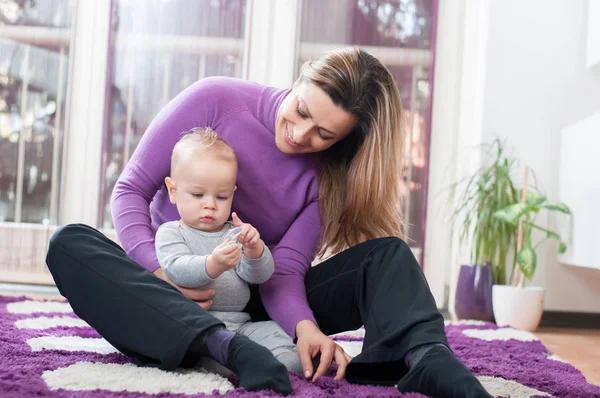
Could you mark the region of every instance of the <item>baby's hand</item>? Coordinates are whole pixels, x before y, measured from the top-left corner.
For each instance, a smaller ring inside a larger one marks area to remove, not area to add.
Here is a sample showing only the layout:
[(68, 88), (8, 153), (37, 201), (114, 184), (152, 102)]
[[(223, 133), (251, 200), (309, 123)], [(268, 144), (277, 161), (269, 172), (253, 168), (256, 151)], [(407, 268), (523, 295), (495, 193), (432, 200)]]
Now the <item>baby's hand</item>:
[(219, 276), (224, 272), (235, 267), (240, 262), (242, 255), (242, 250), (236, 245), (231, 243), (230, 239), (226, 239), (222, 244), (215, 248), (207, 260), (207, 272), (213, 279)]
[(261, 258), (264, 248), (264, 244), (260, 237), (258, 230), (249, 223), (243, 223), (234, 211), (232, 215), (233, 222), (235, 226), (240, 228), (241, 230), (238, 240), (244, 247), (244, 252), (247, 257), (252, 259)]

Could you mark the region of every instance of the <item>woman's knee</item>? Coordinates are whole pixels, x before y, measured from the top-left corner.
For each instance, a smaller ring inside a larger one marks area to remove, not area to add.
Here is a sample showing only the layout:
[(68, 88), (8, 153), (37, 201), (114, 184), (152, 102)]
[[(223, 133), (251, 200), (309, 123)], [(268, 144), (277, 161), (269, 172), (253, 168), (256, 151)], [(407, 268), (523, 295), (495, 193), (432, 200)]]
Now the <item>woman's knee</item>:
[(86, 226), (83, 224), (68, 224), (57, 229), (53, 234), (50, 240), (50, 246), (54, 245), (63, 246), (72, 240), (72, 236), (80, 234)]
[(372, 247), (369, 253), (371, 260), (368, 264), (370, 269), (374, 265), (376, 270), (384, 270), (390, 267), (397, 267), (398, 264), (402, 264), (405, 268), (412, 264), (419, 266), (412, 250), (405, 241), (397, 237), (387, 237), (383, 238), (377, 239), (377, 243)]
[(77, 224), (69, 224), (61, 227), (55, 231), (50, 240), (49, 245), (51, 247), (59, 247), (64, 249), (72, 246), (77, 244), (82, 236), (88, 236), (91, 234), (100, 234), (100, 232), (93, 228), (85, 224), (75, 223)]
[(56, 284), (61, 294), (65, 294), (62, 289), (62, 281), (64, 273), (69, 272), (67, 265), (70, 262), (66, 256), (72, 256), (76, 242), (75, 236), (80, 233), (83, 227), (83, 224), (70, 224), (59, 228), (53, 233), (53, 234), (49, 242), (46, 258), (46, 264), (51, 273)]
[(69, 254), (78, 251), (82, 236), (89, 235), (91, 231), (95, 231), (94, 229), (84, 224), (68, 224), (57, 229), (50, 238), (46, 260), (48, 267), (52, 269), (54, 265), (62, 263), (61, 259), (64, 254)]
[(405, 248), (407, 245), (404, 240), (397, 237), (384, 237), (371, 239), (359, 244), (358, 246), (363, 246), (368, 252), (372, 252), (373, 250), (378, 251), (385, 248), (397, 249), (401, 249), (404, 245)]
[(390, 246), (394, 248), (398, 248), (407, 247), (407, 246), (406, 242), (402, 239), (394, 236), (395, 237), (387, 237), (382, 239), (384, 239), (384, 243), (386, 246)]
[(387, 237), (383, 238), (378, 238), (373, 241), (374, 245), (372, 246), (371, 253), (373, 254), (382, 253), (391, 253), (396, 254), (401, 252), (405, 250), (411, 250), (408, 246), (405, 241), (397, 237)]

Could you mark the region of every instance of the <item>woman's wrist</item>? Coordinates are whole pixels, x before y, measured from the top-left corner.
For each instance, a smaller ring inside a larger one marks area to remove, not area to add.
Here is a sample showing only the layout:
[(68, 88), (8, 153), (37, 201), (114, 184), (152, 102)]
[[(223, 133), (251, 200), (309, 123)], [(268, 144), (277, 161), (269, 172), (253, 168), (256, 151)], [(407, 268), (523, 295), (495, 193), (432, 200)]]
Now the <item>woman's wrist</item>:
[(308, 333), (315, 332), (315, 331), (321, 333), (320, 329), (319, 328), (313, 321), (309, 320), (303, 320), (299, 322), (298, 322), (296, 326), (296, 335), (298, 338), (303, 335)]

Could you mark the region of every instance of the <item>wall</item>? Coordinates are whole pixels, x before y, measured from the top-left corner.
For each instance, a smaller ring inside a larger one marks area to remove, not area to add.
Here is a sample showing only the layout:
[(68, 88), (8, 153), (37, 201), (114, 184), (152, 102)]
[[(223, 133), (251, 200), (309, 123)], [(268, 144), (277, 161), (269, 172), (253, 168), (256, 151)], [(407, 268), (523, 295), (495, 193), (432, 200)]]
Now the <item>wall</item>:
[[(506, 136), (516, 156), (533, 169), (549, 198), (556, 201), (559, 197), (559, 173), (561, 130), (600, 110), (600, 75), (586, 68), (587, 50), (588, 2), (567, 0), (493, 0), (490, 7), (485, 79), (482, 140), (489, 141), (495, 136)], [(533, 282), (547, 288), (545, 310), (600, 312), (600, 271), (566, 265), (558, 263), (555, 243), (546, 243), (538, 250), (538, 269)], [(540, 218), (541, 223), (554, 227), (554, 219), (545, 216)], [(597, 225), (600, 220), (589, 220)]]
[[(597, 22), (600, 21), (600, 1), (596, 0), (589, 0), (588, 14), (587, 35), (587, 49), (586, 66), (593, 68), (600, 69), (600, 24)], [(591, 22), (595, 20), (595, 24)]]
[(486, 52), (489, 12), (489, 0), (445, 0), (439, 2), (432, 114), (426, 228), (424, 251), (424, 271), (438, 308), (454, 308), (454, 292), (459, 266), (467, 260), (466, 254), (451, 245), (452, 234), (448, 216), (450, 211), (448, 186), (454, 181), (458, 181), (479, 167), (477, 158), (466, 154), (467, 148), (475, 146), (481, 141)]

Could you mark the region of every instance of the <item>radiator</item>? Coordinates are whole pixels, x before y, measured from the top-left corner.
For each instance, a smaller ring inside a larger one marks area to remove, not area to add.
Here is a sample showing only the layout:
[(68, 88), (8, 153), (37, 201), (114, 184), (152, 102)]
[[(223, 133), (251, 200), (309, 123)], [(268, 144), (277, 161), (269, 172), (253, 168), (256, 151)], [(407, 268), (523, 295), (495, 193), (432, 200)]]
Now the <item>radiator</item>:
[[(0, 282), (33, 284), (54, 285), (54, 281), (46, 266), (45, 261), (49, 241), (52, 235), (59, 227), (50, 225), (19, 223), (0, 222)], [(118, 242), (114, 229), (102, 232), (116, 242)]]

